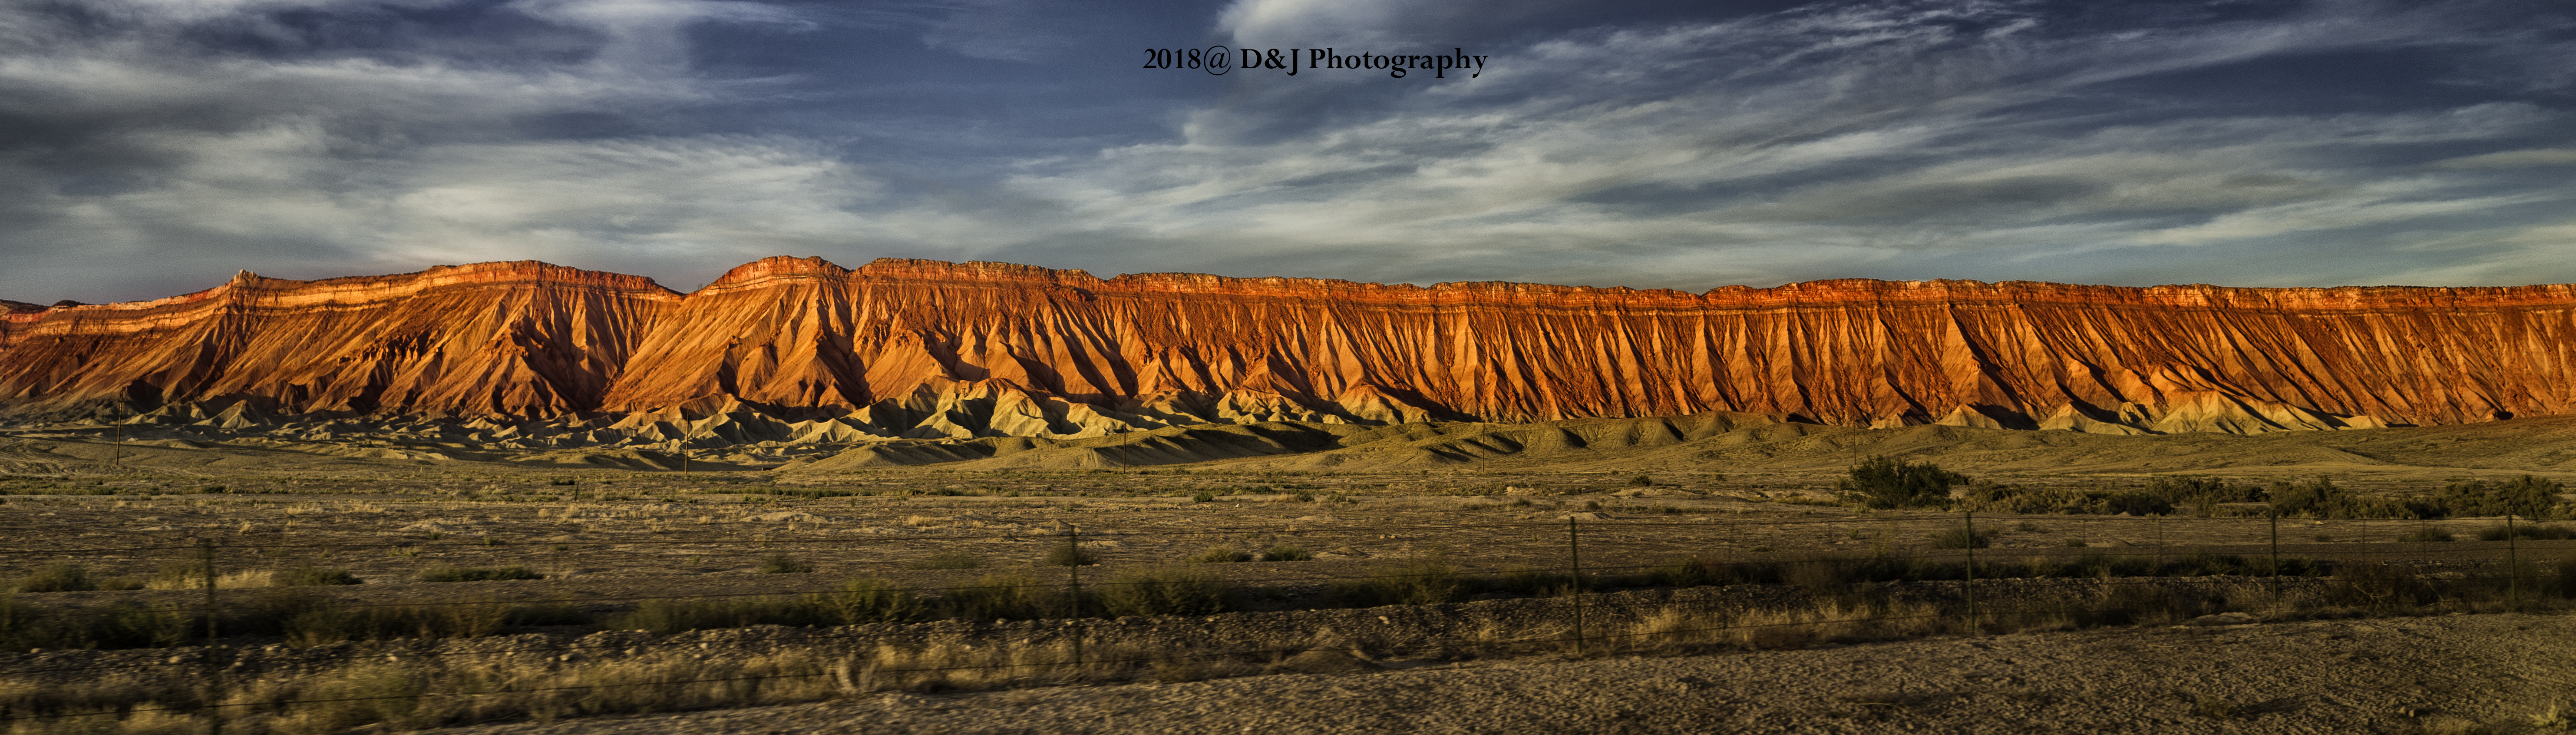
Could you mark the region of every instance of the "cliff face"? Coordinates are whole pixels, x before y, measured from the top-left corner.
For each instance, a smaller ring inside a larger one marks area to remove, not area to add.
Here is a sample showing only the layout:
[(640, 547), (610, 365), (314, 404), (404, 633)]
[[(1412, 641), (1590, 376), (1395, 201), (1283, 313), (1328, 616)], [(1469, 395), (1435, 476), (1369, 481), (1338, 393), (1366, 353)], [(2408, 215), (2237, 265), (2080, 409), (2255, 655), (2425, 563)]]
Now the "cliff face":
[(291, 412), (407, 413), (528, 415), (592, 409), (621, 371), (642, 332), (682, 298), (644, 278), (575, 270), (530, 261), (435, 268), (412, 274), (302, 281), (263, 278), (246, 272), (213, 289), (149, 302), (13, 310), (0, 316), (0, 398), (24, 413), (114, 400), (141, 406), (250, 397), (266, 410)]
[(881, 436), (1081, 436), (1166, 425), (1287, 419), (1365, 423), (1464, 418), (1501, 422), (1734, 411), (1785, 414), (1854, 427), (1929, 423), (2121, 433), (2311, 429), (2475, 422), (2526, 414), (2575, 413), (2576, 287), (2252, 289), (2188, 286), (2133, 288), (2029, 283), (1829, 281), (1692, 293), (1501, 283), (1456, 283), (1422, 287), (1300, 279), (1138, 273), (1111, 279), (1019, 265), (884, 259), (852, 271), (817, 259), (770, 258), (740, 267), (700, 291), (681, 296), (644, 279), (523, 262), (444, 267), (413, 274), (303, 282), (242, 275), (212, 290), (146, 303), (41, 307), (11, 303), (0, 317), (0, 401), (20, 415), (60, 414), (103, 404), (250, 404), (271, 413), (552, 417), (587, 411), (757, 414)]

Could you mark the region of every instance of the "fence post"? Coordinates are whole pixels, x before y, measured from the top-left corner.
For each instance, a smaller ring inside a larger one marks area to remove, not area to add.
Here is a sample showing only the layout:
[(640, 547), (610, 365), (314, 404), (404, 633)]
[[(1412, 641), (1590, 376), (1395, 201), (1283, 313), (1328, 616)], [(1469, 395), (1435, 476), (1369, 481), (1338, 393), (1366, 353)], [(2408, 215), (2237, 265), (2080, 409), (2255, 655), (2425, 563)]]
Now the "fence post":
[(2165, 551), (2165, 538), (2161, 528), (2161, 519), (2165, 516), (2161, 513), (2150, 518), (2156, 535), (2156, 547), (2154, 576), (2164, 576), (2163, 558)]
[(1978, 540), (1973, 524), (1973, 511), (1963, 511), (1965, 534), (1966, 564), (1965, 569), (1965, 594), (1971, 631), (1976, 632), (1981, 631), (1974, 587), (1975, 576), (1974, 553)]
[(2269, 573), (2274, 598), (2272, 607), (2274, 616), (2278, 616), (2282, 592), (2280, 577), (2280, 560), (2278, 544), (2278, 509), (2267, 510), (2267, 517), (2269, 524), (2269, 543), (2270, 553)]
[(207, 732), (211, 735), (220, 735), (222, 727), (221, 701), (222, 697), (221, 670), (217, 646), (218, 631), (217, 588), (217, 571), (215, 563), (215, 546), (212, 538), (199, 538), (200, 558), (203, 576), (205, 646), (203, 656), (206, 712), (208, 719)]
[(2514, 525), (2515, 513), (2508, 512), (2505, 518), (2505, 537), (2508, 553), (2508, 562), (2507, 571), (2509, 583), (2508, 592), (2508, 605), (2518, 603), (2520, 571), (2518, 564), (2518, 556)]
[(1067, 628), (1072, 637), (1076, 677), (1081, 675), (1083, 661), (1083, 643), (1079, 622), (1082, 606), (1081, 588), (1079, 581), (1079, 568), (1084, 560), (1079, 545), (1079, 527), (1068, 528), (1068, 566), (1070, 577), (1070, 602), (1071, 613), (1067, 621)]
[(1573, 612), (1573, 635), (1576, 653), (1579, 658), (1584, 654), (1584, 639), (1582, 602), (1583, 588), (1580, 566), (1578, 521), (1569, 515), (1568, 521), (1569, 561), (1570, 566)]

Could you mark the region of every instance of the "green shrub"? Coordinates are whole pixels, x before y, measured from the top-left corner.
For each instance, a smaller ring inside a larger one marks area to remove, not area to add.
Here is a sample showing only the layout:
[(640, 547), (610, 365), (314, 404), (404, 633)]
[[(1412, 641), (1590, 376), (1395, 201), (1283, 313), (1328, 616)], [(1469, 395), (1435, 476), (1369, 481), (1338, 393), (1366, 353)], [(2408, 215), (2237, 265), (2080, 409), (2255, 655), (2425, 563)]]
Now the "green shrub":
[(1232, 589), (1206, 571), (1184, 567), (1165, 567), (1152, 569), (1124, 571), (1113, 576), (1100, 596), (1105, 611), (1111, 616), (1206, 615), (1219, 613), (1231, 609)]
[(799, 574), (814, 572), (815, 566), (784, 553), (772, 553), (763, 557), (757, 569), (758, 573), (771, 574)]
[(1190, 499), (1196, 503), (1204, 503), (1213, 501), (1216, 497), (1212, 492), (1202, 490), (1193, 494)]
[(1643, 475), (1639, 475), (1629, 479), (1628, 484), (1632, 486), (1652, 486), (1656, 484), (1649, 476)]
[(1849, 478), (1837, 482), (1836, 492), (1846, 500), (1867, 508), (1884, 509), (1916, 507), (1946, 507), (1949, 503), (1949, 487), (1969, 481), (1966, 477), (1945, 470), (1931, 463), (1907, 463), (1874, 454), (1849, 470)]
[(1304, 548), (1291, 545), (1274, 545), (1262, 553), (1259, 560), (1267, 562), (1279, 562), (1308, 561), (1314, 558), (1313, 554)]
[(2089, 546), (2083, 537), (2069, 537), (2064, 540), (2062, 546), (2070, 548), (2083, 548)]
[(908, 568), (918, 570), (952, 570), (984, 568), (987, 562), (982, 558), (966, 552), (950, 551), (937, 553), (908, 564)]
[(1253, 554), (1228, 547), (1219, 546), (1210, 548), (1197, 554), (1188, 557), (1184, 560), (1191, 563), (1224, 563), (1245, 562), (1253, 560)]
[(467, 568), (441, 567), (422, 572), (417, 579), (422, 582), (452, 582), (530, 580), (545, 578), (522, 564), (504, 567), (488, 568)]

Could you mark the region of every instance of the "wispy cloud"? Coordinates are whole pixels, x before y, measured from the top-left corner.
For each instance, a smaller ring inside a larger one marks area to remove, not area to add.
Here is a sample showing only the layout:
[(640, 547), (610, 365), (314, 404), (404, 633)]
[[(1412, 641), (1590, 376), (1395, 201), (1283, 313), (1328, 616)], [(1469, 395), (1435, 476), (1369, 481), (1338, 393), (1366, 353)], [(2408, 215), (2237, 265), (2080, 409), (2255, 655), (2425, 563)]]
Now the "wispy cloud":
[[(1508, 279), (1690, 288), (1846, 276), (2293, 284), (2576, 280), (2563, 246), (2570, 115), (2565, 11), (2526, 3), (2043, 4), (2016, 2), (1833, 2), (1716, 16), (1602, 5), (1242, 0), (1198, 19), (1212, 38), (1259, 46), (1472, 46), (1488, 63), (1478, 79), (1392, 79), (1381, 73), (1196, 76), (1137, 70), (1129, 48), (1093, 48), (1114, 29), (1171, 12), (1158, 6), (955, 0), (851, 4), (688, 0), (127, 0), (0, 6), (0, 254), (0, 297), (150, 297), (208, 285), (238, 266), (303, 277), (526, 257), (659, 276), (681, 288), (762, 254), (987, 258), (1113, 271), (1174, 270), (1411, 281)], [(2338, 80), (2341, 66), (2394, 65)], [(1068, 106), (1025, 111), (1021, 98)]]

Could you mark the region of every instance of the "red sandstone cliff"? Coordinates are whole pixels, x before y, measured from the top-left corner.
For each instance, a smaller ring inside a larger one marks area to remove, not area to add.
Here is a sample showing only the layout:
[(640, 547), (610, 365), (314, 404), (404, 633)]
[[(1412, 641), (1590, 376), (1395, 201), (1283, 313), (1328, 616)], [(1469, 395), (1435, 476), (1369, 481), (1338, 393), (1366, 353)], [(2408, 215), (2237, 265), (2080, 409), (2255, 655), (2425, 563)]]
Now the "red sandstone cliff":
[(0, 405), (19, 415), (62, 414), (99, 405), (253, 400), (265, 411), (521, 417), (747, 404), (767, 413), (836, 414), (873, 431), (914, 436), (1077, 435), (1180, 423), (1277, 419), (1386, 422), (1439, 418), (1511, 421), (1732, 411), (1784, 413), (1850, 426), (1940, 423), (2113, 432), (2253, 431), (2463, 422), (2576, 411), (2569, 366), (2576, 361), (2576, 287), (2255, 289), (2190, 286), (2135, 288), (2030, 283), (1827, 281), (1693, 293), (1502, 283), (1449, 283), (1425, 288), (1324, 280), (1137, 273), (1112, 279), (1019, 265), (882, 259), (852, 271), (817, 259), (767, 258), (684, 296), (640, 278), (523, 262), (444, 267), (412, 274), (302, 282), (243, 275), (210, 291), (144, 303), (42, 307), (12, 303), (0, 312)]

